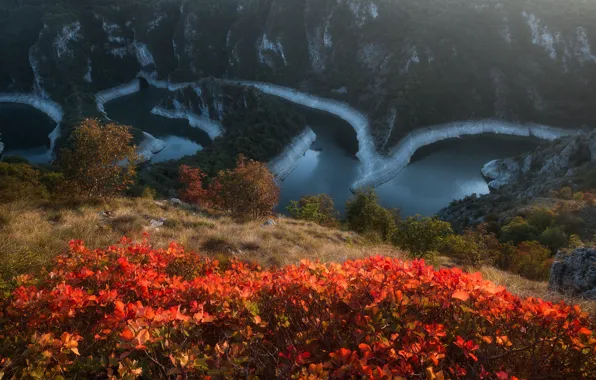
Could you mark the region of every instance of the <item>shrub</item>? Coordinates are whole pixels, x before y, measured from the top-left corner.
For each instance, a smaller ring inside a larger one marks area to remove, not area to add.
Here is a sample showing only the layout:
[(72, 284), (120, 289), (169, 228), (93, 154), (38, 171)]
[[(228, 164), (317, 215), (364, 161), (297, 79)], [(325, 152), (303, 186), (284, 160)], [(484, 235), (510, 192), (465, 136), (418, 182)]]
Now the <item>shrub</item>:
[(90, 250), (79, 241), (71, 241), (69, 252), (59, 257), (49, 274), (37, 279), (27, 276), (19, 277), (16, 289), (3, 302), (0, 329), (0, 358), (5, 378), (175, 378), (407, 378), (587, 378), (596, 376), (596, 345), (593, 321), (577, 306), (549, 303), (534, 298), (522, 299), (485, 280), (478, 274), (467, 274), (458, 269), (435, 270), (421, 261), (405, 262), (392, 258), (376, 257), (337, 264), (303, 263), (270, 271), (232, 260), (224, 270), (214, 261), (185, 251), (173, 242), (168, 249), (155, 250), (146, 242), (134, 244), (125, 239), (106, 250)]
[(569, 211), (561, 211), (557, 216), (556, 220), (556, 224), (560, 226), (567, 234), (581, 234), (583, 229), (585, 225), (585, 221), (581, 218), (575, 215)]
[(64, 175), (65, 181), (64, 189), (69, 195), (79, 198), (110, 198), (119, 194), (133, 185), (136, 174), (136, 166), (137, 158), (136, 149), (132, 144), (132, 136), (128, 127), (114, 124), (101, 125), (98, 120), (86, 119), (75, 129), (71, 136), (72, 142), (72, 147), (63, 148), (58, 161)]
[(581, 192), (578, 192), (574, 193), (572, 198), (576, 201), (580, 201), (584, 200), (584, 194)]
[(516, 246), (510, 243), (500, 243), (500, 252), (495, 261), (495, 265), (501, 269), (506, 270), (510, 270), (513, 259), (517, 250)]
[(557, 226), (555, 227), (550, 227), (544, 230), (540, 236), (539, 242), (550, 249), (552, 253), (556, 253), (559, 249), (566, 246), (568, 242), (568, 238), (566, 234)]
[(480, 225), (475, 230), (471, 229), (467, 229), (463, 235), (450, 235), (445, 238), (445, 245), (441, 250), (448, 255), (456, 258), (464, 265), (476, 267), (483, 265), (493, 265), (501, 253), (501, 246), (494, 234), (487, 232), (486, 225)]
[(573, 234), (569, 236), (568, 247), (570, 249), (574, 249), (582, 247), (585, 245), (579, 236), (575, 234)]
[(558, 192), (559, 198), (566, 200), (571, 200), (573, 195), (573, 192), (571, 188), (569, 187), (564, 187)]
[(273, 214), (273, 208), (277, 205), (279, 198), (279, 188), (273, 175), (264, 163), (246, 159), (244, 156), (240, 155), (237, 161), (236, 168), (232, 170), (220, 171), (217, 177), (209, 187), (210, 196), (215, 207), (230, 214), (238, 219), (258, 219), (267, 217)]
[(145, 186), (142, 191), (140, 195), (140, 197), (146, 199), (153, 200), (156, 198), (157, 194), (156, 190), (148, 186)]
[(346, 221), (349, 229), (358, 233), (372, 240), (383, 241), (389, 241), (395, 232), (396, 226), (396, 214), (387, 209), (383, 208), (378, 202), (378, 198), (374, 190), (370, 189), (365, 191), (358, 191), (346, 202)]
[(529, 241), (536, 240), (537, 235), (538, 231), (535, 227), (531, 226), (521, 217), (516, 217), (514, 219), (501, 229), (501, 235), (500, 240), (503, 242), (508, 242), (512, 243), (516, 245), (524, 241)]
[(204, 183), (207, 176), (199, 169), (190, 167), (186, 165), (181, 165), (179, 169), (179, 182), (184, 186), (180, 191), (180, 197), (183, 201), (194, 204), (206, 206), (210, 197), (208, 190), (204, 188)]
[(40, 171), (35, 169), (27, 164), (11, 164), (0, 161), (0, 203), (11, 202), (20, 199), (30, 200), (47, 198), (49, 194), (47, 190), (40, 181), (41, 177)]
[(529, 242), (524, 242), (518, 245), (517, 249), (512, 258), (510, 270), (515, 273), (532, 280), (541, 281), (548, 279), (552, 262), (550, 259), (551, 254), (549, 250), (535, 241), (531, 241)]
[(293, 218), (314, 222), (321, 225), (333, 227), (339, 224), (338, 218), (339, 212), (335, 209), (333, 199), (325, 194), (318, 194), (320, 195), (302, 197), (299, 201), (291, 201), (290, 205), (287, 208)]
[(528, 217), (527, 221), (529, 225), (535, 227), (537, 231), (543, 231), (547, 228), (552, 226), (555, 220), (555, 216), (549, 209), (545, 208), (541, 208), (532, 211)]
[(408, 250), (413, 257), (424, 257), (428, 252), (436, 251), (444, 246), (445, 240), (448, 236), (453, 234), (451, 226), (448, 222), (442, 221), (435, 217), (423, 217), (418, 215), (407, 218), (398, 225), (393, 241), (400, 248)]

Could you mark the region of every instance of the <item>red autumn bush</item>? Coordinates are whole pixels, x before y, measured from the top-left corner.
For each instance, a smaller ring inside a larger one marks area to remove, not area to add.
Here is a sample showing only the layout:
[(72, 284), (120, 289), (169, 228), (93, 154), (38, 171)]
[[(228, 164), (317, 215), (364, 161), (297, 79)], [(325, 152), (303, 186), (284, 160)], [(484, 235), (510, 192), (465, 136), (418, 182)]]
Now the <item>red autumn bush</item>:
[(7, 378), (35, 377), (96, 378), (234, 378), (254, 376), (261, 378), (430, 378), (512, 379), (517, 378), (594, 378), (596, 374), (596, 338), (593, 324), (579, 307), (516, 297), (476, 275), (453, 269), (436, 271), (422, 261), (404, 262), (396, 259), (377, 257), (336, 264), (303, 263), (270, 271), (234, 260), (223, 268), (217, 262), (186, 251), (173, 242), (168, 249), (153, 249), (147, 241), (135, 244), (124, 238), (120, 244), (103, 249), (90, 250), (80, 241), (71, 241), (69, 252), (57, 258), (54, 268), (38, 279), (23, 275), (11, 295), (3, 301), (0, 317), (0, 372)]
[(183, 186), (181, 193), (183, 200), (209, 208), (213, 208), (227, 213), (238, 219), (258, 219), (267, 217), (273, 214), (273, 208), (277, 205), (279, 198), (279, 188), (272, 173), (268, 169), (266, 164), (248, 159), (242, 155), (239, 155), (234, 169), (219, 172), (217, 176), (207, 187), (203, 186), (206, 176), (201, 170), (181, 165), (179, 179)]
[(209, 190), (203, 186), (206, 176), (199, 168), (193, 168), (187, 165), (181, 165), (179, 169), (179, 182), (183, 184), (183, 188), (180, 192), (180, 196), (183, 201), (193, 204), (201, 205), (205, 206), (209, 201), (211, 196)]

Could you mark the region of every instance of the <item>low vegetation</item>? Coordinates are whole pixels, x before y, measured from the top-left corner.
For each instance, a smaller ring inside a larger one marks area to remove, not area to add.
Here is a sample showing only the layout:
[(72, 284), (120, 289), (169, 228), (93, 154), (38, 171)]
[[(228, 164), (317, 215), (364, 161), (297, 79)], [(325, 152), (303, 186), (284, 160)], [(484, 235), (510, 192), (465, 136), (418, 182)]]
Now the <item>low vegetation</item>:
[(181, 192), (182, 199), (201, 206), (206, 209), (215, 209), (231, 215), (236, 218), (244, 220), (255, 220), (271, 216), (274, 208), (277, 204), (279, 199), (279, 190), (274, 177), (265, 164), (251, 160), (247, 160), (244, 156), (240, 155), (234, 169), (223, 170), (205, 186), (206, 175), (199, 169), (191, 168), (187, 166), (180, 166), (180, 180), (184, 186)]
[(325, 194), (320, 194), (318, 195), (302, 197), (299, 201), (291, 201), (289, 206), (287, 208), (291, 216), (296, 219), (313, 222), (323, 226), (335, 227), (339, 226), (339, 213), (335, 208), (334, 202), (332, 198)]
[(475, 274), (467, 274), (458, 269), (436, 271), (420, 261), (406, 262), (380, 256), (337, 264), (307, 262), (270, 271), (234, 260), (221, 267), (218, 262), (184, 250), (174, 242), (166, 249), (155, 250), (147, 240), (135, 244), (125, 238), (106, 250), (90, 249), (80, 241), (70, 241), (69, 252), (59, 257), (47, 274), (40, 277), (22, 276), (16, 279), (16, 289), (3, 300), (0, 358), (5, 377), (140, 377), (151, 378), (212, 376), (277, 378), (416, 377), (436, 378), (459, 377), (511, 379), (559, 375), (569, 378), (592, 378), (596, 373), (596, 327), (579, 308), (532, 299), (521, 299)]

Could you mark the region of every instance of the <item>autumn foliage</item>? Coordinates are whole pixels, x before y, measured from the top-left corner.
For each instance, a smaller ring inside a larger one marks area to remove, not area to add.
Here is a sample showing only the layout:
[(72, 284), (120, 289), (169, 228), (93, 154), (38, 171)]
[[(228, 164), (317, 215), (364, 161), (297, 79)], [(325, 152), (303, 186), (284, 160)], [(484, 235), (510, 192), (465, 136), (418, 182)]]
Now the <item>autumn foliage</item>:
[(181, 166), (179, 178), (183, 186), (181, 197), (186, 201), (210, 208), (218, 209), (240, 219), (257, 219), (270, 216), (279, 199), (279, 190), (274, 177), (265, 164), (247, 159), (240, 154), (235, 168), (219, 172), (216, 178), (207, 185), (204, 184), (206, 176), (199, 169)]
[(128, 127), (111, 123), (103, 125), (96, 119), (85, 119), (72, 133), (72, 146), (62, 149), (58, 163), (64, 175), (65, 181), (64, 191), (71, 196), (82, 198), (109, 198), (117, 195), (131, 186), (135, 181), (137, 156), (135, 147), (132, 143), (132, 135)]
[(198, 205), (204, 205), (210, 202), (212, 197), (209, 190), (205, 184), (206, 175), (198, 168), (193, 168), (187, 165), (181, 165), (179, 169), (179, 181), (183, 184), (184, 188), (181, 190), (180, 195), (181, 199), (187, 202)]
[(71, 241), (68, 253), (58, 257), (50, 272), (39, 278), (21, 276), (10, 296), (2, 301), (0, 320), (0, 373), (9, 378), (33, 377), (38, 378), (201, 378), (344, 378), (348, 377), (441, 379), (446, 378), (501, 379), (530, 378), (594, 378), (596, 374), (596, 336), (592, 322), (577, 306), (556, 305), (536, 299), (521, 299), (474, 274), (467, 274), (457, 269), (436, 271), (422, 261), (405, 262), (381, 256), (338, 264), (322, 264), (305, 261), (300, 264), (270, 271), (234, 260), (222, 268), (217, 262), (186, 251), (174, 242), (166, 249), (153, 249), (147, 240), (137, 244), (123, 238), (120, 243), (103, 250), (90, 250), (80, 241)]

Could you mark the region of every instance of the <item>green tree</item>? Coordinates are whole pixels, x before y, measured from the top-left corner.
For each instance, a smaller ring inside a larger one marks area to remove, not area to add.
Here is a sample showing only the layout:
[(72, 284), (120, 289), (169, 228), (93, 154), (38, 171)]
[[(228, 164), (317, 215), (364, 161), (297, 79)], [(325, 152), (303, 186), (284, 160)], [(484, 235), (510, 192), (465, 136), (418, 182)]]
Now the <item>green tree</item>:
[(396, 228), (396, 220), (398, 213), (392, 211), (384, 208), (378, 203), (378, 198), (374, 190), (370, 189), (363, 191), (358, 191), (346, 202), (346, 221), (349, 229), (363, 235), (372, 240), (381, 241), (389, 241), (395, 232)]
[(536, 228), (528, 224), (528, 222), (521, 217), (516, 217), (514, 219), (501, 229), (501, 235), (500, 240), (503, 242), (509, 242), (516, 245), (524, 241), (529, 241), (536, 240), (538, 232)]
[(519, 244), (515, 253), (512, 258), (510, 270), (515, 273), (532, 280), (541, 281), (548, 279), (552, 262), (549, 260), (551, 255), (549, 250), (536, 241), (530, 241)]
[(559, 249), (566, 246), (568, 242), (568, 238), (566, 234), (562, 231), (560, 227), (556, 226), (546, 228), (542, 233), (539, 238), (539, 242), (550, 249), (552, 253), (556, 253)]
[(339, 223), (338, 219), (339, 213), (335, 208), (332, 198), (325, 194), (320, 194), (318, 195), (302, 197), (299, 201), (291, 201), (287, 209), (294, 218), (313, 222), (325, 226), (337, 226)]
[(112, 123), (103, 125), (96, 119), (86, 119), (75, 129), (71, 136), (72, 146), (63, 149), (60, 154), (58, 163), (64, 175), (64, 189), (69, 195), (79, 198), (111, 198), (121, 193), (133, 185), (136, 175), (136, 165), (138, 157), (136, 153), (136, 148), (132, 143), (130, 128)]
[(445, 238), (445, 245), (441, 250), (448, 255), (456, 258), (464, 265), (469, 265), (474, 267), (478, 267), (482, 265), (493, 265), (501, 254), (501, 245), (493, 233), (488, 233), (485, 225), (480, 225), (475, 229), (468, 229), (461, 235), (450, 235)]
[(417, 215), (407, 218), (399, 224), (393, 240), (394, 244), (409, 251), (411, 255), (417, 258), (423, 257), (429, 253), (438, 250), (445, 245), (445, 239), (454, 233), (449, 222), (442, 221), (435, 217), (423, 217)]
[(528, 218), (528, 224), (534, 227), (539, 231), (543, 231), (548, 228), (552, 226), (555, 220), (555, 216), (549, 209), (545, 208), (540, 208), (531, 212)]

